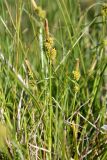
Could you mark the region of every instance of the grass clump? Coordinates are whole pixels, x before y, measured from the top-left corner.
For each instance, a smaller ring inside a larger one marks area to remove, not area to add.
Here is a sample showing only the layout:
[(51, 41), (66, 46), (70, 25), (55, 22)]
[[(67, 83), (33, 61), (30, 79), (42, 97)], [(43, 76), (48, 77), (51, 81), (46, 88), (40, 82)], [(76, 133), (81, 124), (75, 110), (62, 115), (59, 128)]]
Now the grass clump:
[(107, 69), (106, 41), (107, 33), (106, 28), (107, 26), (106, 3), (102, 1), (94, 3), (84, 3), (78, 0), (54, 0), (56, 1), (48, 0), (49, 1), (20, 0), (16, 2), (11, 0), (0, 1), (0, 84), (0, 136), (2, 139), (0, 142), (0, 159), (4, 159), (27, 160), (68, 160), (72, 159), (77, 160), (88, 160), (92, 159), (105, 160), (107, 159), (107, 125), (107, 115), (106, 111), (107, 103)]

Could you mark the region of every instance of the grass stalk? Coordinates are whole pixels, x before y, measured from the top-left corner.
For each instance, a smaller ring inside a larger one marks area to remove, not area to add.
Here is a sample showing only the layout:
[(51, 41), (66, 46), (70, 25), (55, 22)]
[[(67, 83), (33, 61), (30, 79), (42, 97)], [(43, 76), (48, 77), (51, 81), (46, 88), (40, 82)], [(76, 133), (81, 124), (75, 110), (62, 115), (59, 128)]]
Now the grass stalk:
[(52, 157), (52, 120), (53, 112), (52, 99), (52, 65), (50, 60), (49, 67), (49, 97), (50, 95), (49, 102), (49, 148), (50, 154), (49, 159), (51, 160), (52, 159), (51, 155)]

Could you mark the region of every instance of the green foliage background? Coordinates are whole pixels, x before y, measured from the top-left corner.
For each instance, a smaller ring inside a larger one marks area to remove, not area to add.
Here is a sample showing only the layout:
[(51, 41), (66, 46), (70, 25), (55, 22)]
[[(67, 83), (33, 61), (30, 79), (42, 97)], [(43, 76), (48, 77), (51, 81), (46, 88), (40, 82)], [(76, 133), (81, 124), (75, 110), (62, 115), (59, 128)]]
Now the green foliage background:
[[(6, 156), (8, 159), (33, 160), (37, 159), (46, 160), (68, 160), (72, 159), (77, 160), (88, 160), (92, 159), (105, 160), (107, 159), (107, 145), (106, 126), (107, 88), (107, 38), (106, 40), (107, 34), (107, 6), (106, 1), (101, 1), (57, 0), (41, 0), (35, 1), (39, 7), (45, 11), (48, 21), (50, 37), (53, 37), (54, 41), (54, 46), (57, 53), (54, 64), (52, 63), (47, 53), (45, 45), (46, 37), (46, 31), (44, 25), (45, 19), (42, 19), (35, 9), (30, 0), (1, 0), (0, 3), (0, 122), (0, 128), (2, 128), (3, 132), (0, 129), (0, 134), (2, 139), (0, 145), (0, 159)], [(80, 74), (80, 78), (76, 79), (74, 74), (77, 70), (77, 76)], [(78, 60), (80, 65), (76, 68)]]

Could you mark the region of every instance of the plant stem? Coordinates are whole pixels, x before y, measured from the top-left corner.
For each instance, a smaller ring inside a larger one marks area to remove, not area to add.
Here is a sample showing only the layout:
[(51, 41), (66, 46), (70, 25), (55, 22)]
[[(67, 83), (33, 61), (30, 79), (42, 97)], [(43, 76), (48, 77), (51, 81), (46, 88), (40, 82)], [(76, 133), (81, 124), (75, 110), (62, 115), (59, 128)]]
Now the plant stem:
[(49, 159), (51, 160), (51, 156), (52, 144), (52, 115), (53, 111), (52, 106), (52, 82), (51, 78), (52, 70), (51, 66), (51, 62), (50, 60), (49, 69), (49, 90), (50, 94), (49, 107), (49, 146), (50, 154), (50, 158)]

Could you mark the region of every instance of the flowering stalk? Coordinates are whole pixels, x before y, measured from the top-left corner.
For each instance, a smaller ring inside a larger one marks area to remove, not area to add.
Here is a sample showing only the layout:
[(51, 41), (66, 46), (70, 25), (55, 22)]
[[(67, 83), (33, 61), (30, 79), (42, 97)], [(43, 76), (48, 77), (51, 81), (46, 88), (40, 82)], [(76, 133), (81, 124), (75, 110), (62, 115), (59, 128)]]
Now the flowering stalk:
[(79, 64), (79, 59), (76, 59), (76, 63), (75, 70), (74, 69), (72, 73), (73, 77), (73, 81), (74, 85), (73, 89), (75, 94), (74, 93), (74, 97), (72, 103), (72, 113), (74, 111), (76, 98), (77, 96), (78, 91), (79, 93), (79, 86), (78, 82), (80, 78)]
[(50, 160), (52, 159), (51, 155), (52, 145), (52, 121), (53, 113), (52, 98), (52, 78), (51, 80), (52, 74), (52, 64), (54, 64), (56, 57), (56, 50), (54, 46), (54, 40), (52, 36), (51, 38), (49, 31), (48, 21), (49, 20), (45, 19), (44, 30), (45, 28), (45, 42), (44, 46), (45, 44), (45, 49), (48, 60), (49, 66), (49, 96), (50, 94), (49, 101), (49, 146), (50, 154), (49, 158)]
[[(44, 68), (45, 64), (44, 60), (45, 62), (45, 58), (43, 54), (43, 26), (42, 28), (43, 24), (42, 26), (43, 22), (44, 18), (45, 20), (46, 15), (46, 11), (41, 8), (41, 7), (36, 4), (35, 0), (31, 0), (32, 5), (36, 13), (40, 19), (40, 23), (41, 23), (39, 30), (39, 44), (40, 48), (41, 60), (42, 69), (42, 73), (44, 73)], [(46, 70), (47, 72), (47, 69)]]
[(48, 21), (49, 20), (45, 19), (45, 31), (46, 37), (45, 44), (45, 48), (47, 53), (47, 57), (48, 57), (50, 63), (53, 64), (54, 64), (56, 57), (56, 50), (54, 46), (54, 42), (53, 37), (50, 36), (49, 33)]
[(78, 82), (80, 78), (79, 64), (79, 59), (76, 59), (76, 64), (75, 69), (72, 73), (73, 75), (73, 79), (75, 82), (74, 90), (76, 94), (79, 90), (79, 86)]

